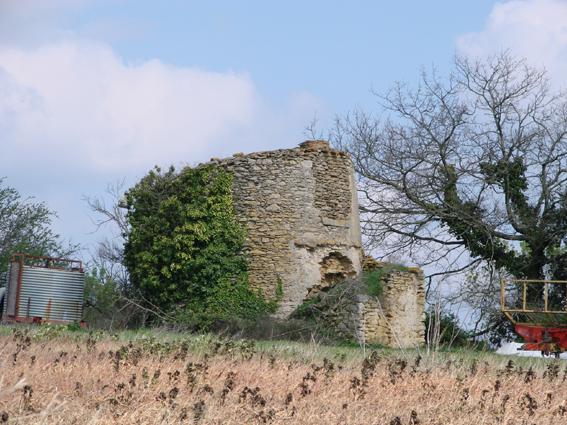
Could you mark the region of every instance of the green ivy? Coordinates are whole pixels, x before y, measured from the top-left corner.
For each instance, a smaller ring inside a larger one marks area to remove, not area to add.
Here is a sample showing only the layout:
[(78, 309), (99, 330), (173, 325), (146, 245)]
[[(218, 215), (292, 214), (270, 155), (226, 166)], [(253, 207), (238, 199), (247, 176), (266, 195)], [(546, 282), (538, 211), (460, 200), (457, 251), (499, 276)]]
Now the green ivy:
[(282, 279), (278, 276), (276, 285), (275, 296), (275, 300), (278, 304), (283, 298), (284, 293), (283, 288), (283, 283)]
[(406, 271), (409, 269), (407, 267), (399, 264), (391, 263), (387, 263), (382, 267), (371, 270), (365, 271), (362, 274), (362, 282), (365, 284), (368, 295), (375, 296), (380, 296), (383, 292), (383, 283), (385, 278), (390, 274), (395, 271)]
[(238, 222), (234, 210), (232, 191), (233, 177), (231, 173), (219, 167), (202, 166), (195, 168), (187, 167), (177, 173), (173, 167), (164, 173), (157, 167), (126, 193), (125, 202), (130, 230), (126, 237), (125, 252), (125, 263), (129, 271), (132, 285), (139, 290), (150, 303), (167, 312), (183, 311), (186, 317), (196, 314), (204, 314), (245, 317), (270, 310), (270, 306), (257, 294), (250, 290), (247, 279), (247, 262), (243, 252), (245, 232)]

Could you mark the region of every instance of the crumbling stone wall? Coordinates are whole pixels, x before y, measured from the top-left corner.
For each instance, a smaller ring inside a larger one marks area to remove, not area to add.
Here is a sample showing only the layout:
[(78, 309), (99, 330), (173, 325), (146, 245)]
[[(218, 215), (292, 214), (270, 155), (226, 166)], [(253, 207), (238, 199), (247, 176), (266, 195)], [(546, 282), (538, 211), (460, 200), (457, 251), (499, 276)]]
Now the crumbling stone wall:
[(357, 195), (352, 164), (347, 154), (330, 148), (328, 143), (323, 141), (307, 141), (297, 148), (255, 153), (245, 155), (237, 154), (229, 159), (211, 161), (230, 170), (234, 173), (233, 191), (234, 203), (238, 217), (247, 232), (246, 252), (249, 260), (249, 280), (252, 287), (260, 290), (268, 297), (273, 297), (279, 282), (283, 288), (283, 298), (280, 302), (278, 314), (283, 317), (287, 316), (310, 295), (324, 289), (342, 277), (353, 277), (361, 272), (361, 242)]
[(384, 278), (382, 295), (378, 297), (364, 296), (359, 296), (357, 300), (356, 316), (352, 320), (357, 324), (356, 338), (359, 342), (372, 343), (378, 343), (392, 347), (405, 348), (418, 346), (424, 343), (425, 329), (424, 322), (425, 318), (424, 313), (425, 302), (424, 281), (422, 271), (418, 268), (408, 268), (408, 271), (392, 271)]
[(376, 343), (395, 348), (412, 348), (424, 344), (424, 309), (425, 299), (423, 287), (423, 274), (419, 268), (407, 268), (407, 270), (400, 270), (392, 271), (383, 277), (383, 293), (379, 296), (369, 295), (364, 284), (352, 282), (337, 286), (331, 294), (322, 298), (315, 307), (319, 314), (318, 320), (326, 326), (330, 326), (340, 336), (366, 344)]
[[(330, 288), (338, 282), (358, 276), (362, 269), (362, 253), (357, 194), (353, 168), (348, 154), (331, 149), (327, 141), (306, 141), (297, 148), (247, 154), (235, 154), (232, 158), (211, 160), (211, 164), (226, 168), (233, 173), (233, 199), (237, 216), (247, 233), (245, 249), (249, 261), (249, 284), (269, 298), (274, 298), (279, 284), (283, 290), (283, 297), (279, 303), (278, 316), (287, 317), (306, 300)], [(423, 340), (423, 319), (424, 303), (423, 278), (417, 269), (409, 272), (401, 271), (388, 275), (384, 283), (384, 294), (379, 298), (358, 293), (347, 294), (343, 308), (328, 311), (328, 319), (343, 335), (368, 343), (376, 342), (395, 347), (420, 345)], [(371, 267), (380, 267), (379, 262)]]

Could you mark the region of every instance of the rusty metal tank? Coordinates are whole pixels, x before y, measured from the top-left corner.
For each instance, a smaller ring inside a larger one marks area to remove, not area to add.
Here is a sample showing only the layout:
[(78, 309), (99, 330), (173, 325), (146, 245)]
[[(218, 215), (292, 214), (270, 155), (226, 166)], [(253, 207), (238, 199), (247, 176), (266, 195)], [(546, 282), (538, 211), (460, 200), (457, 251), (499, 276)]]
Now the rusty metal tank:
[(46, 257), (39, 257), (22, 254), (15, 254), (11, 259), (8, 273), (2, 320), (9, 322), (40, 323), (45, 322), (63, 324), (82, 321), (83, 299), (85, 276), (81, 261)]

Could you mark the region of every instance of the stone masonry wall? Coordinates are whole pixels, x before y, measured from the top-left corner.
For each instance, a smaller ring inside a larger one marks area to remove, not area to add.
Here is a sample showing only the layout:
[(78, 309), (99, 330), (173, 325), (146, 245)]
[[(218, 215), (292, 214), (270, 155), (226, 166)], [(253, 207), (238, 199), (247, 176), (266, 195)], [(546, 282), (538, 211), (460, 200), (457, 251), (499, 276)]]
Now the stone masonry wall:
[[(362, 253), (357, 194), (352, 164), (348, 154), (331, 149), (326, 141), (307, 141), (297, 148), (236, 155), (226, 159), (213, 159), (210, 163), (227, 169), (233, 173), (233, 197), (237, 216), (247, 233), (245, 249), (248, 260), (250, 286), (259, 290), (268, 298), (273, 298), (278, 284), (282, 284), (283, 296), (279, 304), (278, 316), (287, 317), (307, 299), (341, 281), (358, 276), (362, 269)], [(354, 293), (346, 299), (344, 308), (334, 309), (328, 318), (340, 333), (366, 343), (376, 342), (394, 347), (407, 347), (422, 344), (424, 331), (423, 326), (424, 302), (423, 277), (419, 269), (391, 273), (385, 278), (383, 294), (380, 298)], [(380, 263), (374, 262), (373, 267), (380, 267)]]
[(424, 306), (425, 300), (423, 288), (423, 274), (418, 268), (410, 268), (406, 271), (393, 271), (384, 277), (383, 292), (379, 297), (368, 295), (364, 285), (348, 285), (339, 291), (340, 303), (337, 303), (337, 295), (330, 299), (326, 298), (318, 305), (318, 309), (321, 313), (321, 320), (328, 326), (332, 327), (338, 335), (365, 344), (376, 343), (395, 348), (413, 348), (424, 344)]
[(233, 194), (236, 213), (247, 232), (246, 250), (249, 260), (249, 280), (252, 287), (261, 290), (267, 298), (273, 296), (279, 281), (283, 287), (283, 294), (278, 313), (282, 317), (286, 317), (308, 297), (343, 278), (356, 276), (361, 270), (361, 242), (357, 195), (352, 164), (347, 154), (330, 148), (328, 143), (323, 141), (309, 141), (301, 144), (299, 148), (255, 153), (246, 155), (238, 154), (223, 160), (211, 161), (234, 172)]
[(424, 279), (421, 270), (417, 268), (409, 268), (408, 271), (393, 271), (385, 279), (383, 285), (383, 294), (379, 297), (359, 296), (357, 301), (356, 316), (353, 320), (357, 323), (356, 338), (359, 342), (378, 343), (396, 348), (406, 348), (418, 346), (424, 343), (425, 330), (424, 321), (425, 294), (424, 289)]

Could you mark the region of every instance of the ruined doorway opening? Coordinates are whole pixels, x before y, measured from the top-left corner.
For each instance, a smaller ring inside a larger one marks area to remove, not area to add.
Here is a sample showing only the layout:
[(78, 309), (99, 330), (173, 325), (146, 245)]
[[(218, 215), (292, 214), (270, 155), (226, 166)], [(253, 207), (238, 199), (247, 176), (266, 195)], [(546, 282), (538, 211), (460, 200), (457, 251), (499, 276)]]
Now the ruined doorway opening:
[(336, 284), (345, 280), (356, 276), (356, 272), (350, 259), (339, 252), (334, 251), (325, 256), (320, 262), (320, 270), (321, 278), (320, 283), (309, 289), (307, 298), (311, 298), (321, 292), (327, 291)]

